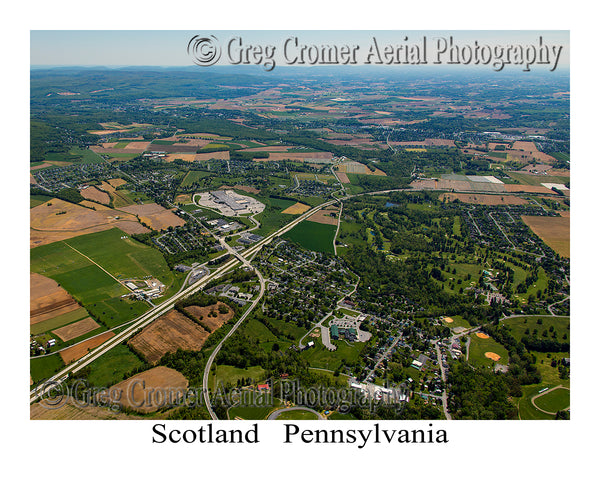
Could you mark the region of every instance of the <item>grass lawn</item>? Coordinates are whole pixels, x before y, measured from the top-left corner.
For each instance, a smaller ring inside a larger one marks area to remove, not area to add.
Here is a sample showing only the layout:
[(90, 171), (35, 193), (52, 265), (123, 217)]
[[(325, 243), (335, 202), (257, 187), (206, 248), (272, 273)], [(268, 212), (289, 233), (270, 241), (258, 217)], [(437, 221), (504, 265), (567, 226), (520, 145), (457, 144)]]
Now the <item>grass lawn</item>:
[(329, 420), (356, 420), (356, 416), (355, 418), (351, 413), (341, 413), (337, 411), (333, 411), (328, 417)]
[(543, 410), (550, 412), (555, 412), (566, 409), (570, 406), (570, 390), (563, 388), (559, 388), (543, 395), (535, 400), (535, 405)]
[(337, 226), (304, 221), (282, 236), (287, 238), (305, 248), (311, 250), (328, 253), (333, 253), (333, 239)]
[(549, 385), (538, 384), (538, 385), (525, 386), (522, 388), (523, 392), (523, 396), (515, 401), (518, 407), (520, 420), (553, 420), (556, 416), (544, 413), (537, 409), (531, 402), (531, 398), (539, 393), (539, 390)]
[[(261, 400), (267, 403), (263, 406), (234, 406), (229, 409), (228, 414), (230, 419), (234, 419), (237, 417), (247, 420), (263, 420), (267, 418), (270, 412), (277, 408), (281, 405), (281, 400), (267, 396), (263, 398), (257, 397), (257, 404), (259, 404)], [(271, 403), (272, 399), (272, 405), (267, 404)]]
[(100, 357), (89, 365), (90, 369), (88, 380), (91, 386), (102, 387), (109, 387), (123, 380), (123, 376), (134, 369), (143, 365), (142, 361), (124, 345), (120, 344), (115, 347)]
[(237, 385), (237, 381), (242, 379), (251, 378), (254, 383), (264, 379), (265, 371), (261, 366), (254, 366), (243, 369), (228, 365), (217, 365), (216, 378), (214, 374), (210, 382), (213, 387), (215, 386), (215, 380), (219, 382), (224, 386), (230, 385), (235, 386)]
[(291, 410), (289, 411), (285, 411), (278, 416), (276, 420), (317, 420), (318, 416), (314, 413), (309, 411), (303, 410)]
[(332, 341), (337, 346), (337, 350), (332, 352), (326, 349), (322, 344), (319, 337), (315, 342), (315, 346), (303, 351), (301, 355), (307, 360), (312, 367), (322, 368), (330, 370), (337, 370), (342, 364), (342, 360), (345, 360), (346, 364), (353, 363), (358, 360), (360, 353), (367, 343), (357, 343), (349, 345), (343, 341)]
[[(549, 339), (553, 339), (550, 329), (553, 328), (556, 333), (556, 341), (563, 343), (570, 343), (570, 317), (533, 316), (531, 317), (516, 317), (504, 320), (502, 324), (508, 327), (515, 338), (519, 341), (526, 335), (526, 330), (531, 335), (541, 339), (545, 338)], [(549, 332), (546, 337), (542, 336), (544, 331)], [(562, 338), (566, 335), (566, 339)]]

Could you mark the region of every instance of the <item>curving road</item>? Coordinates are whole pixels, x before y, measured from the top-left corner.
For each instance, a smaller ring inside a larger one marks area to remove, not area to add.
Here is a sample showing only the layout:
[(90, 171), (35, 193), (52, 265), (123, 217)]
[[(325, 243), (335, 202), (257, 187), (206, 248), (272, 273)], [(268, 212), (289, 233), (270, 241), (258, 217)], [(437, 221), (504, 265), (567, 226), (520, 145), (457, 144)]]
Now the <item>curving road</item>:
[(302, 411), (307, 411), (316, 415), (318, 420), (327, 420), (320, 413), (315, 410), (308, 407), (298, 406), (289, 407), (276, 410), (270, 414), (267, 418), (267, 420), (274, 420), (282, 414), (286, 412), (297, 410)]

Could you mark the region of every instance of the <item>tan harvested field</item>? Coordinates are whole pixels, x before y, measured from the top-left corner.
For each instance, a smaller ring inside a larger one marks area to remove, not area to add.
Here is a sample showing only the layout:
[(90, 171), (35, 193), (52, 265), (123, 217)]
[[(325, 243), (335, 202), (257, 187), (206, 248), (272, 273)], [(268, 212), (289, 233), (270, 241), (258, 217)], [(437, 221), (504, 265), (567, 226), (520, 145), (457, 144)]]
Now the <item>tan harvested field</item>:
[(375, 171), (371, 171), (367, 166), (363, 164), (358, 162), (351, 161), (349, 162), (345, 162), (339, 165), (338, 168), (339, 172), (344, 173), (358, 174), (373, 175), (382, 176), (386, 176), (385, 172), (382, 171), (376, 168)]
[(116, 188), (127, 183), (127, 181), (121, 178), (117, 178), (113, 179), (109, 179), (108, 182), (112, 187)]
[(89, 187), (84, 189), (80, 191), (82, 196), (87, 199), (96, 201), (105, 204), (109, 204), (110, 200), (110, 196), (105, 192), (100, 190), (94, 186)]
[(134, 214), (139, 216), (140, 220), (148, 225), (155, 230), (162, 230), (172, 226), (182, 226), (186, 222), (171, 211), (155, 203), (149, 203), (151, 204), (137, 205), (132, 205), (120, 208), (123, 211)]
[(88, 233), (101, 231), (116, 227), (120, 228), (129, 233), (141, 233), (148, 230), (138, 223), (135, 216), (108, 208), (102, 208), (94, 203), (96, 210), (93, 210), (55, 198), (30, 209), (30, 248)]
[[(219, 328), (233, 317), (234, 311), (228, 306), (221, 302), (217, 302), (217, 304), (203, 307), (194, 305), (185, 308), (185, 311), (197, 319), (212, 332), (213, 332)], [(221, 306), (225, 306), (228, 308), (228, 312), (224, 314), (220, 313), (218, 309)], [(208, 316), (212, 311), (218, 316)]]
[(116, 334), (112, 331), (108, 331), (66, 349), (61, 351), (60, 355), (64, 362), (66, 364), (79, 359), (88, 353), (88, 351), (100, 345)]
[(442, 201), (452, 202), (457, 199), (462, 202), (471, 204), (492, 205), (522, 205), (530, 203), (526, 199), (513, 195), (490, 195), (484, 194), (452, 193), (444, 193), (438, 198)]
[(166, 314), (161, 316), (156, 320), (127, 342), (145, 357), (148, 362), (153, 363), (158, 361), (166, 352), (173, 352), (180, 348), (186, 350), (199, 351), (210, 334), (203, 328), (185, 316), (175, 310), (171, 310)]
[(196, 154), (194, 160), (197, 161), (205, 161), (213, 159), (228, 160), (230, 159), (229, 151), (218, 151), (220, 152), (204, 153)]
[(513, 151), (514, 150), (520, 150), (530, 152), (536, 152), (539, 150), (538, 149), (534, 142), (528, 141), (515, 141), (512, 146)]
[(485, 352), (485, 357), (490, 359), (494, 361), (498, 361), (501, 357), (497, 354), (493, 352)]
[(90, 317), (81, 320), (76, 322), (57, 329), (51, 332), (56, 335), (63, 341), (68, 341), (88, 333), (100, 327), (101, 326)]
[[(317, 223), (333, 225), (337, 225), (338, 221), (337, 216), (339, 209), (335, 207), (327, 207), (327, 208), (319, 210), (308, 218), (307, 221), (309, 221)], [(333, 213), (336, 216), (332, 216)]]
[(125, 150), (131, 150), (133, 154), (134, 153), (147, 150), (151, 142), (147, 141), (148, 142), (131, 142), (124, 147)]
[(176, 404), (178, 399), (185, 395), (188, 385), (188, 380), (179, 372), (173, 369), (162, 366), (158, 366), (133, 376), (123, 381), (116, 384), (109, 388), (109, 395), (113, 398), (120, 398), (119, 404), (142, 412), (153, 412), (165, 405)]
[(35, 324), (62, 314), (78, 309), (80, 307), (73, 298), (55, 281), (42, 275), (35, 273), (30, 273), (30, 324)]
[(561, 256), (566, 258), (570, 257), (570, 216), (551, 217), (543, 216), (526, 216), (524, 215), (520, 217), (531, 229), (538, 236), (550, 247)]
[(311, 206), (308, 206), (308, 205), (298, 202), (284, 210), (280, 213), (289, 214), (295, 214), (293, 215), (301, 214), (309, 210)]
[(145, 417), (127, 414), (111, 411), (110, 409), (92, 405), (84, 405), (80, 403), (76, 403), (72, 397), (69, 397), (64, 405), (57, 408), (43, 406), (46, 400), (30, 405), (30, 420), (111, 420), (144, 419)]
[(45, 162), (41, 164), (36, 166), (30, 167), (30, 170), (36, 170), (41, 169), (47, 167), (51, 167), (52, 165), (51, 163)]
[(32, 174), (30, 172), (30, 184), (37, 184), (37, 182)]
[(287, 152), (290, 148), (294, 148), (295, 147), (275, 145), (277, 146), (271, 146), (257, 147), (247, 148), (239, 150), (241, 152)]
[(167, 154), (166, 161), (168, 162), (172, 162), (178, 159), (187, 162), (194, 162), (196, 159), (197, 154), (193, 153), (169, 153), (171, 154)]
[(342, 184), (347, 184), (351, 183), (346, 173), (344, 172), (336, 172), (336, 174), (339, 180)]

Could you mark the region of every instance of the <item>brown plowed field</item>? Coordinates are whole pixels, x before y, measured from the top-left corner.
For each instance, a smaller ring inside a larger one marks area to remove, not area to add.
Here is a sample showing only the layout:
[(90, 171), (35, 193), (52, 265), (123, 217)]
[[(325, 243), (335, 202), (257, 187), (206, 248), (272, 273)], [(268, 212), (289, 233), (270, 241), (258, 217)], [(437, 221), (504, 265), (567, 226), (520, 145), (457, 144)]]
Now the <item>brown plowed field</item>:
[(457, 199), (462, 202), (471, 204), (494, 205), (522, 205), (530, 203), (526, 199), (513, 195), (497, 195), (475, 194), (445, 193), (440, 196), (440, 200), (451, 202)]
[(539, 193), (557, 195), (555, 192), (545, 187), (536, 185), (524, 185), (508, 184), (504, 184), (506, 191), (510, 192)]
[(160, 317), (145, 328), (128, 342), (131, 345), (145, 357), (148, 362), (153, 363), (159, 360), (166, 352), (173, 352), (180, 348), (186, 350), (200, 351), (209, 334), (206, 330), (174, 309), (165, 314)]
[(73, 346), (61, 351), (60, 355), (64, 362), (67, 366), (70, 362), (77, 360), (87, 354), (88, 351), (100, 345), (110, 338), (115, 335), (113, 331), (109, 331)]
[(79, 306), (73, 298), (61, 287), (53, 280), (36, 273), (30, 273), (30, 324), (38, 323), (48, 319), (70, 311), (76, 310)]
[(538, 236), (550, 247), (561, 256), (566, 258), (570, 258), (570, 217), (558, 216), (560, 217), (536, 216), (526, 216), (524, 215), (520, 217), (531, 229)]
[(100, 325), (94, 321), (91, 317), (87, 317), (87, 318), (65, 326), (52, 331), (52, 333), (58, 336), (62, 340), (66, 342), (90, 332), (100, 327)]
[(342, 184), (347, 184), (351, 183), (346, 173), (342, 172), (336, 172), (336, 175)]
[[(159, 366), (133, 376), (109, 388), (109, 395), (113, 398), (118, 398), (120, 395), (120, 405), (128, 407), (139, 411), (148, 412), (152, 412), (163, 406), (171, 403), (175, 403), (180, 396), (185, 394), (188, 384), (188, 380), (179, 372), (173, 369), (163, 366)], [(114, 393), (114, 390), (122, 392), (120, 394)]]
[[(233, 317), (234, 313), (230, 307), (221, 302), (217, 302), (217, 304), (204, 307), (194, 305), (185, 308), (185, 311), (197, 319), (212, 332), (213, 332), (219, 328)], [(219, 306), (224, 305), (228, 307), (228, 313), (222, 315), (218, 310)], [(217, 315), (216, 317), (208, 315), (213, 310)]]
[(83, 197), (87, 199), (96, 201), (105, 204), (109, 204), (110, 200), (110, 196), (105, 192), (98, 189), (94, 186), (91, 186), (85, 189), (80, 192)]
[[(333, 225), (337, 225), (338, 221), (337, 216), (339, 209), (334, 207), (328, 207), (318, 211), (309, 217), (307, 220), (317, 223)], [(335, 213), (337, 215), (335, 217), (331, 216), (332, 213)]]
[(151, 204), (137, 205), (132, 205), (120, 208), (123, 211), (138, 215), (141, 221), (149, 225), (153, 230), (162, 230), (167, 228), (170, 226), (182, 226), (186, 222), (171, 211), (155, 203), (149, 203)]

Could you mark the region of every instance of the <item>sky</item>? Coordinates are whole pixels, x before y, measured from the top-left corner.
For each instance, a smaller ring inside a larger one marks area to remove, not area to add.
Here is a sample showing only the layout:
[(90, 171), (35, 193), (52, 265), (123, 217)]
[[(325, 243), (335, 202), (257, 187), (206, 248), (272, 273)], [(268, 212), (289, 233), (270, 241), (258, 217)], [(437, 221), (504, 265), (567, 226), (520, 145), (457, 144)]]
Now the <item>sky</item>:
[[(222, 51), (218, 65), (229, 65), (232, 57), (236, 59), (240, 49), (233, 49), (233, 55), (227, 54), (227, 45), (232, 38), (240, 36), (243, 46), (261, 47), (270, 46), (275, 47), (274, 59), (277, 66), (284, 66), (288, 61), (283, 55), (284, 41), (290, 37), (298, 37), (299, 45), (359, 45), (358, 61), (360, 65), (364, 61), (375, 36), (379, 46), (388, 45), (405, 45), (421, 44), (423, 37), (427, 38), (427, 62), (432, 63), (436, 54), (438, 38), (443, 38), (447, 43), (452, 35), (456, 45), (488, 45), (492, 47), (499, 45), (537, 45), (541, 36), (545, 44), (562, 46), (558, 65), (559, 71), (568, 68), (570, 57), (569, 53), (570, 39), (569, 31), (564, 30), (496, 31), (399, 30), (395, 31), (383, 30), (291, 30), (286, 31), (264, 30), (156, 30), (152, 31), (136, 30), (31, 30), (30, 35), (30, 65), (35, 66), (45, 65), (49, 66), (66, 65), (89, 66), (189, 66), (195, 64), (186, 50), (190, 39), (196, 35), (203, 37), (213, 35), (217, 39)], [(296, 59), (299, 47), (290, 50)], [(548, 71), (548, 67), (539, 65), (538, 69)], [(450, 57), (441, 57), (443, 64)]]

